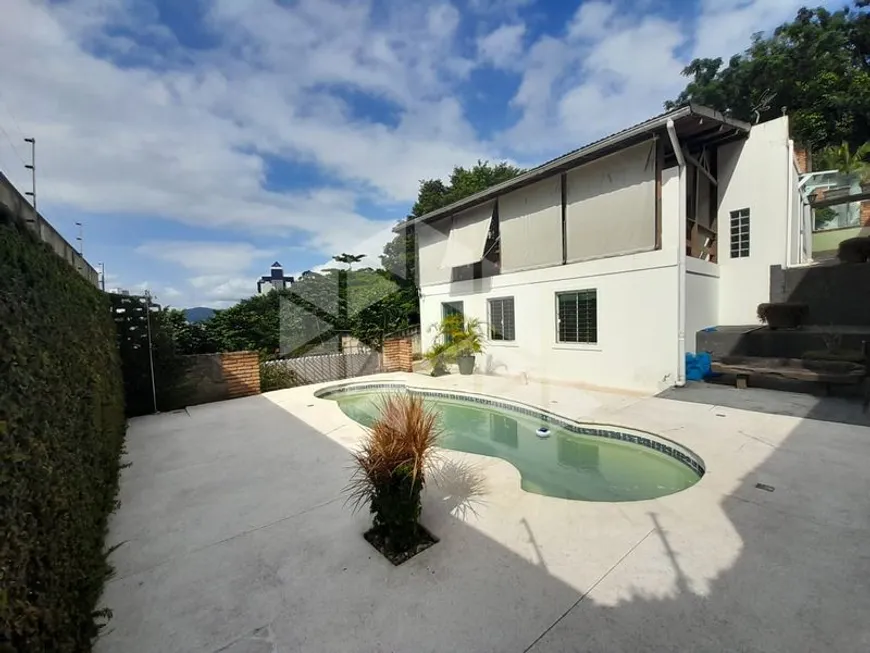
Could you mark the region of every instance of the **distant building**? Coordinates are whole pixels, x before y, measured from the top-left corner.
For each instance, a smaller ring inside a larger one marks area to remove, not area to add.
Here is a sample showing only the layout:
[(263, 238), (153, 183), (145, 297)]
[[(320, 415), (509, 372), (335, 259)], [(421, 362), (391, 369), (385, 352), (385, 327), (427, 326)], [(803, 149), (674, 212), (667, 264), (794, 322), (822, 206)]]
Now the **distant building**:
[(271, 267), (270, 276), (263, 276), (257, 283), (257, 290), (258, 294), (265, 294), (272, 290), (282, 290), (291, 286), (294, 282), (294, 278), (289, 276), (285, 276), (283, 268), (280, 263), (276, 261)]

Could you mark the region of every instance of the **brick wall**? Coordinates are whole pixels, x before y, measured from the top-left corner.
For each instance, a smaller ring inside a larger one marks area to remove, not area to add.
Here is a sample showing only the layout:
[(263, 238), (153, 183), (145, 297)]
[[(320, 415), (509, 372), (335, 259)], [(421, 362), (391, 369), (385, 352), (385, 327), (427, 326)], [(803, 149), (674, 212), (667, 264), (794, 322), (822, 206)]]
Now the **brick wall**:
[(225, 353), (190, 356), (191, 362), (187, 372), (184, 387), (184, 405), (194, 405), (259, 394), (260, 388), (259, 358), (257, 352), (243, 352)]
[(810, 170), (810, 163), (811, 163), (808, 150), (800, 145), (795, 145), (794, 152), (794, 156), (797, 167), (800, 174), (804, 174)]
[(870, 227), (870, 201), (863, 201), (860, 205), (860, 221), (861, 225), (866, 227)]
[(413, 347), (411, 338), (398, 338), (385, 341), (383, 348), (383, 362), (382, 364), (384, 372), (413, 372), (412, 359)]
[(228, 398), (234, 398), (252, 395), (260, 393), (260, 383), (259, 358), (257, 352), (241, 352), (221, 353), (222, 368), (227, 387)]

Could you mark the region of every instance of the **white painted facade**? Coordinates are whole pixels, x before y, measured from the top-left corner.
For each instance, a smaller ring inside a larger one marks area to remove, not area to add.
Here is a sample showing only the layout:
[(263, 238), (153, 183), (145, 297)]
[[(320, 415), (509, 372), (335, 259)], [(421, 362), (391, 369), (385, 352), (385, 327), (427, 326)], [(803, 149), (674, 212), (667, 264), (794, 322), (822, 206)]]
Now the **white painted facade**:
[[(501, 269), (498, 275), (466, 281), (451, 281), (451, 270), (442, 267), (452, 222), (450, 217), (417, 227), (419, 280), (424, 351), (433, 344), (434, 334), (428, 327), (441, 321), (444, 303), (462, 302), (463, 315), (489, 323), (488, 300), (510, 297), (514, 300), (515, 340), (489, 341), (477, 361), (477, 372), (642, 391), (658, 391), (681, 382), (685, 367), (679, 339), (685, 333), (685, 351), (694, 352), (696, 331), (719, 324), (755, 324), (756, 305), (769, 300), (769, 266), (799, 262), (803, 248), (802, 211), (792, 167), (787, 118), (753, 126), (747, 139), (718, 147), (718, 263), (684, 256), (685, 276), (680, 284), (681, 215), (685, 215), (685, 198), (681, 204), (680, 167), (674, 165), (661, 171), (660, 240), (656, 243), (655, 180), (648, 166), (650, 151), (644, 144), (568, 172), (563, 224), (559, 175), (511, 192), (498, 200), (501, 235)], [(597, 342), (590, 345), (557, 341), (557, 292), (595, 290), (597, 301)], [(731, 211), (750, 209), (750, 256), (730, 258)], [(583, 179), (586, 189), (571, 185), (572, 178)], [(685, 293), (684, 311), (680, 310), (681, 285)], [(619, 217), (612, 226), (605, 218), (618, 213)], [(590, 184), (603, 192), (589, 193)]]

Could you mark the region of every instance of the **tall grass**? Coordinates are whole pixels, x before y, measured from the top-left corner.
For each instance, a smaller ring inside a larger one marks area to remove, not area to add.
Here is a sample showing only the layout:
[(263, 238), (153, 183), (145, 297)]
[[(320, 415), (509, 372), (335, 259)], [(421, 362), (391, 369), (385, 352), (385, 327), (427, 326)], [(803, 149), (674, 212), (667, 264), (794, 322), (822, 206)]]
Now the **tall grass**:
[(426, 473), (435, 454), (440, 429), (438, 413), (427, 407), (421, 397), (408, 394), (392, 394), (382, 398), (378, 406), (379, 412), (359, 450), (354, 453), (355, 471), (348, 488), (348, 501), (356, 511), (367, 504), (373, 516), (373, 526), (370, 533), (382, 542), (385, 550), (394, 554), (411, 550), (418, 542), (420, 535), (418, 522), (421, 510), (420, 495), (426, 480)]

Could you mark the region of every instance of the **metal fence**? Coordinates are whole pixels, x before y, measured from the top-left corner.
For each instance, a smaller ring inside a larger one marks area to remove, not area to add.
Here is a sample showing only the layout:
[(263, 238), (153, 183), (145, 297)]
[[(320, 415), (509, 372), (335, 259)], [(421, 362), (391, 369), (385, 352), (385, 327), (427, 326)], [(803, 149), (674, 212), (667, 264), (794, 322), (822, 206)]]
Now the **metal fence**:
[(378, 373), (382, 368), (382, 357), (380, 352), (363, 346), (346, 348), (341, 353), (330, 353), (316, 354), (271, 361), (265, 364), (272, 366), (280, 366), (293, 373), (293, 385), (304, 385), (332, 381)]

